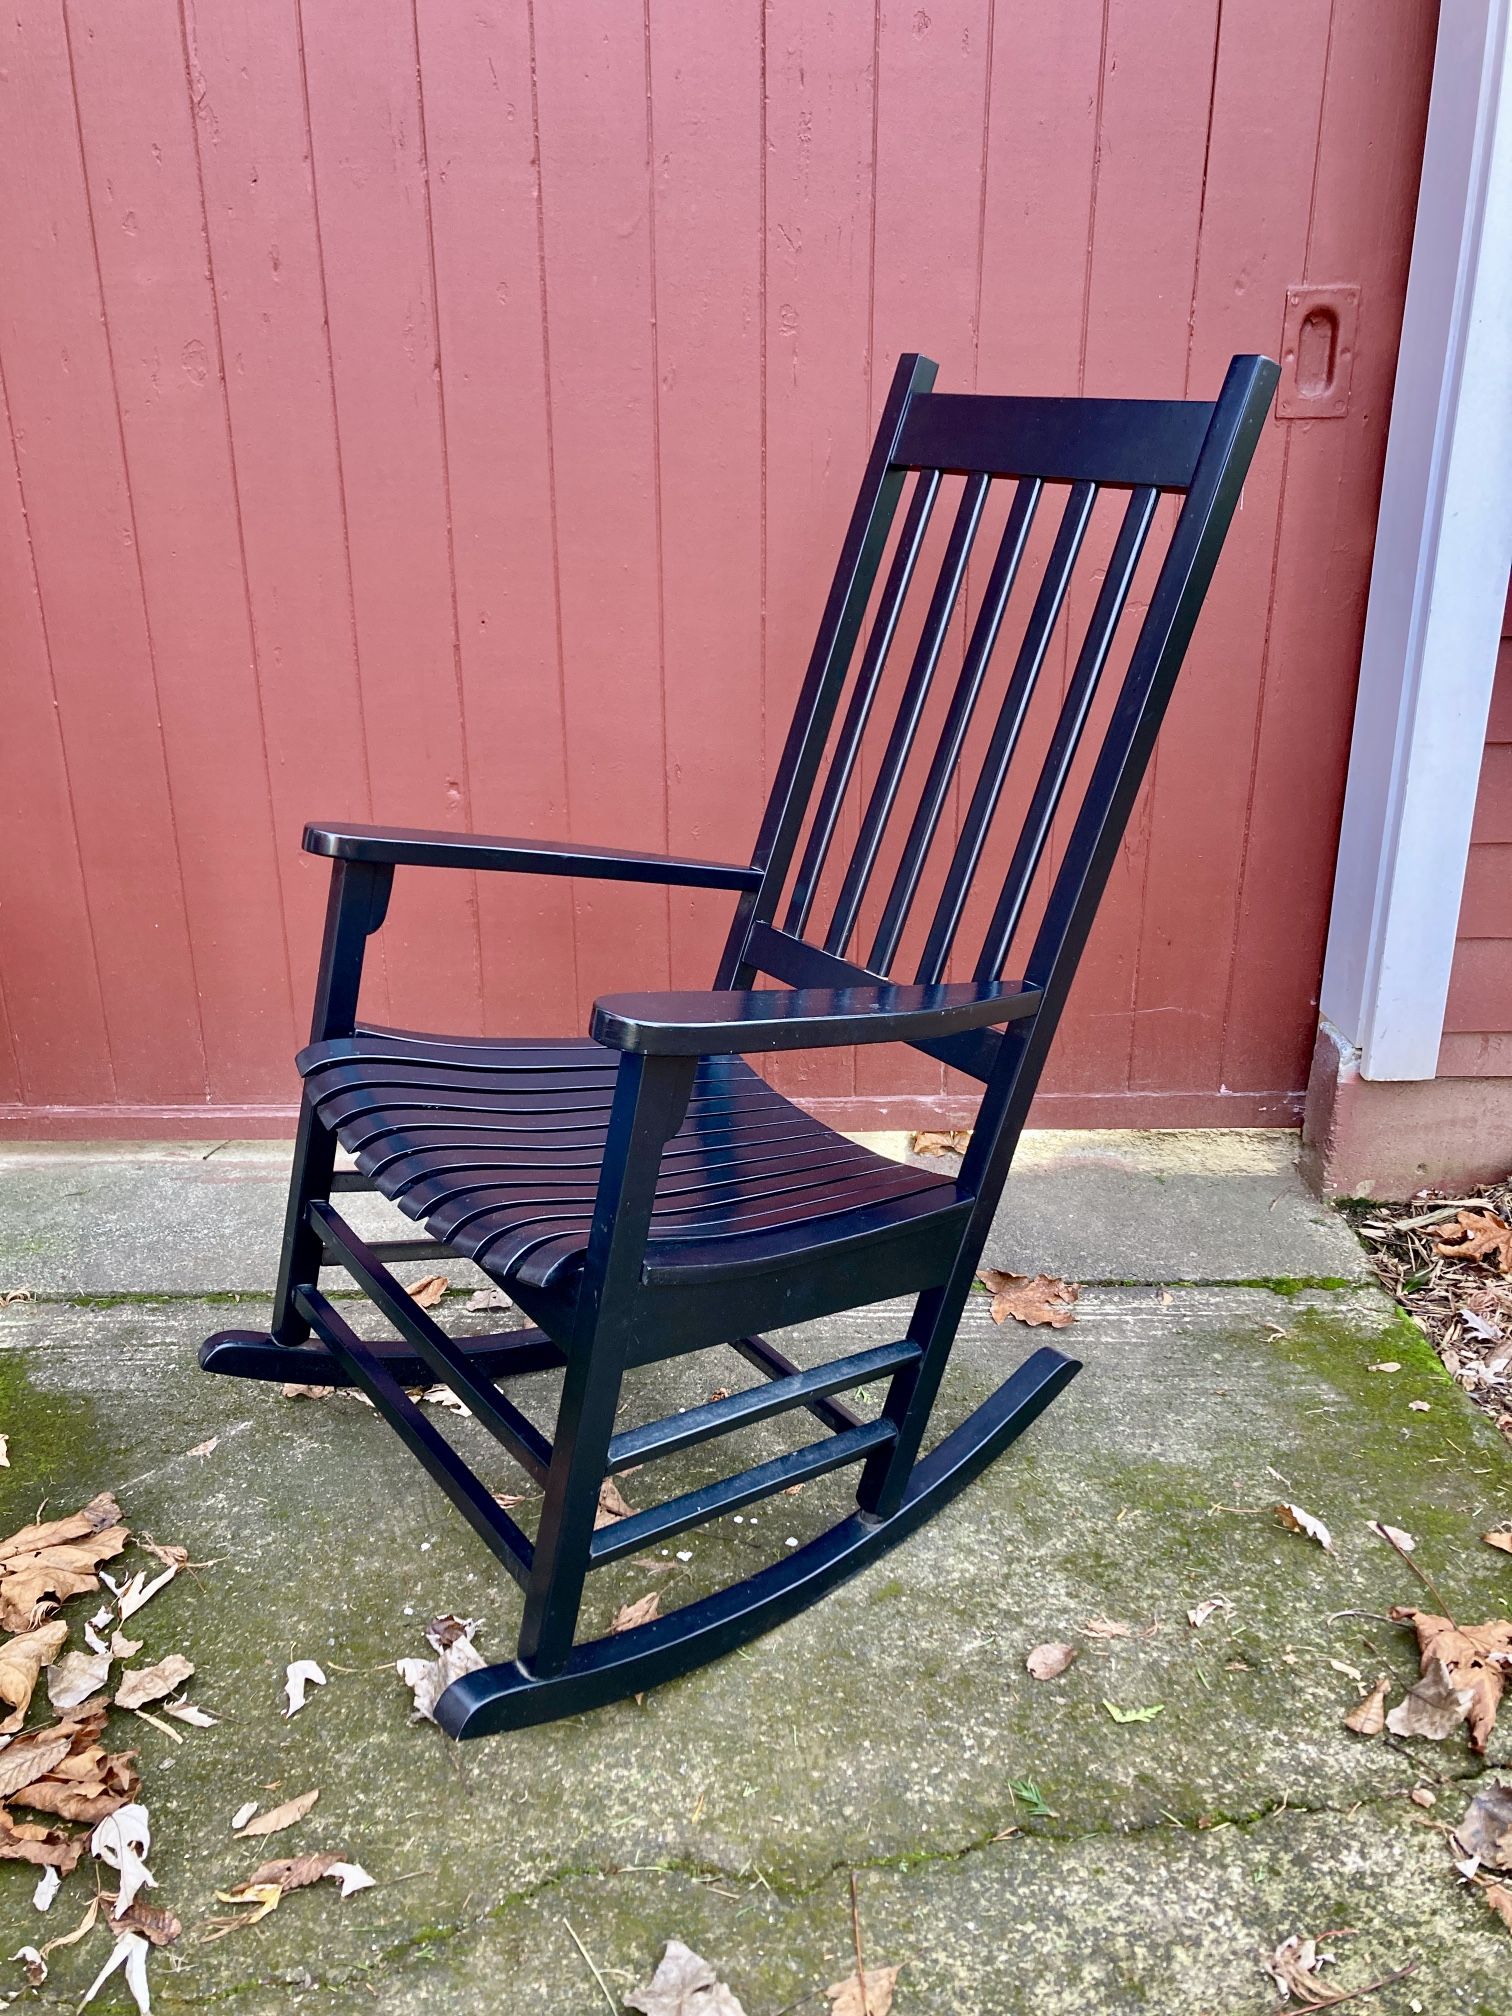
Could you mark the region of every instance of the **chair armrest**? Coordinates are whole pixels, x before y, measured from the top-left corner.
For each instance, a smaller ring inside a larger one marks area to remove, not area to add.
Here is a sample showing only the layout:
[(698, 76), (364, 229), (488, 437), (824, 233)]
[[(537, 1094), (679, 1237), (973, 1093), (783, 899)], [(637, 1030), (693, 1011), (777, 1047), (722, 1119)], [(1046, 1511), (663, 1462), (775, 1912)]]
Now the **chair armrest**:
[(656, 1055), (708, 1055), (764, 1052), (934, 1038), (1032, 1015), (1040, 1004), (1040, 991), (1017, 981), (973, 984), (853, 986), (833, 989), (685, 992), (606, 996), (595, 1002), (590, 1034), (607, 1047)]
[(761, 882), (761, 871), (752, 867), (524, 839), (342, 823), (306, 825), (302, 844), (306, 852), (338, 860), (565, 876), (730, 890), (755, 889)]

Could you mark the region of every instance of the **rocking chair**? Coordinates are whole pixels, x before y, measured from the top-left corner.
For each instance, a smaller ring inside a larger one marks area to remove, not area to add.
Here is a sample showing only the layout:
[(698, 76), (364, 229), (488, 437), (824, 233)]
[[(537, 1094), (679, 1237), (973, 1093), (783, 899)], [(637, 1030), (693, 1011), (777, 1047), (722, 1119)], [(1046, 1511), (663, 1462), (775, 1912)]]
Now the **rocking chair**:
[[(1019, 1435), (1081, 1368), (1054, 1348), (1037, 1348), (984, 1404), (921, 1455), (947, 1359), (1035, 1087), (1234, 511), (1278, 374), (1265, 357), (1236, 357), (1215, 403), (936, 395), (933, 363), (905, 355), (894, 377), (749, 867), (510, 839), (335, 824), (308, 826), (303, 847), (333, 861), (326, 923), (271, 1334), (224, 1330), (201, 1348), (206, 1370), (257, 1379), (358, 1387), (525, 1590), (517, 1658), (458, 1678), (439, 1700), (436, 1719), (459, 1738), (571, 1715), (691, 1670), (788, 1618), (922, 1525)], [(380, 928), (397, 866), (564, 875), (730, 892), (737, 901), (713, 991), (601, 997), (586, 1038), (476, 1040), (380, 1029), (356, 1018), (365, 940)], [(909, 1044), (984, 1086), (963, 1164), (953, 1177), (882, 1159), (809, 1117), (742, 1061), (750, 1055), (892, 1041)], [(617, 1635), (574, 1642), (587, 1572), (850, 1463), (860, 1465), (855, 1508), (821, 1535), (742, 1580)], [(1128, 493), (1024, 806), (1011, 854), (990, 831), (1102, 489)], [(594, 1529), (604, 1479), (797, 1408), (828, 1431), (815, 1442)], [(1037, 909), (1021, 979), (1002, 980), (1163, 494), (1182, 499), (1138, 624)], [(441, 1254), (471, 1258), (538, 1327), (455, 1340), (405, 1291), (390, 1263)], [(635, 1427), (615, 1428), (623, 1385), (637, 1366), (727, 1344), (766, 1376), (752, 1387)], [(544, 1490), (533, 1542), (404, 1389), (441, 1380)], [(1035, 520), (1052, 485), (1064, 490), (1011, 664), (983, 718), (976, 778), (953, 835), (941, 829)], [(903, 1337), (802, 1370), (760, 1333), (905, 1294), (917, 1297)], [(945, 479), (962, 481), (889, 731), (862, 742)], [(958, 671), (930, 715), (938, 742), (914, 775), (910, 762), (994, 481), (1013, 481)], [(373, 1188), (425, 1226), (425, 1238), (364, 1242), (331, 1204), (333, 1194)], [(970, 981), (945, 979), (973, 887), (1007, 859)], [(397, 1335), (364, 1342), (319, 1287), (324, 1267), (345, 1270)], [(513, 1374), (560, 1368), (561, 1399), (550, 1440), (500, 1389)], [(922, 884), (934, 905), (911, 939), (912, 979), (892, 978)], [(881, 1409), (863, 1419), (837, 1396), (885, 1381)], [(821, 943), (809, 928), (838, 883)]]

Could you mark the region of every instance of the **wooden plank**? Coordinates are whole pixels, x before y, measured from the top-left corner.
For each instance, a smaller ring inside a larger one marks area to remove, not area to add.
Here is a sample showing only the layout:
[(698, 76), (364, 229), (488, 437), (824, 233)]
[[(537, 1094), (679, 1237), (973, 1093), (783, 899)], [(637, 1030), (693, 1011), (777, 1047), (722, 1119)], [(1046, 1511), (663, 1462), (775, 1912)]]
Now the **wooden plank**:
[[(568, 835), (567, 754), (557, 613), (558, 559), (546, 356), (547, 339), (528, 11), (426, 7), (417, 13), (447, 433), (462, 680), (470, 742), (473, 815), (479, 830), (561, 841)], [(490, 875), (478, 881), (485, 1025), (490, 1032), (579, 1030), (585, 1013), (576, 990), (572, 886), (538, 878)]]
[(273, 1097), (288, 1084), (286, 1058), (299, 1039), (282, 918), (262, 703), (241, 546), (241, 516), (224, 394), (220, 334), (208, 271), (193, 111), (184, 88), (184, 50), (177, 16), (162, 8), (139, 15), (103, 0), (71, 0), (68, 12), (81, 137), (146, 618), (154, 662), (197, 985), (214, 1010), (204, 1016), (208, 1097), (229, 1102)]
[[(1271, 668), (1261, 714), (1227, 1024), (1219, 1082), (1235, 1091), (1304, 1082), (1314, 1040), (1317, 994), (1353, 713), (1353, 674), (1358, 662), (1434, 47), (1432, 10), (1360, 0), (1335, 0), (1308, 256), (1308, 275), (1359, 280), (1361, 307), (1349, 410), (1345, 418), (1311, 425), (1293, 423), (1270, 624)], [(1361, 135), (1390, 133), (1390, 144), (1361, 145)]]
[[(464, 829), (471, 823), (468, 740), (462, 712), (448, 527), (450, 518), (413, 12), (407, 0), (342, 1), (302, 15), (312, 156), (325, 279), (365, 718), (370, 732), (374, 810), (382, 823)], [(482, 1024), (475, 886), (469, 875), (398, 876), (387, 929), (391, 1010), (405, 1024), (474, 1031)]]
[(1472, 845), (1512, 842), (1512, 743), (1488, 743), (1484, 750), (1472, 834)]
[[(537, 9), (534, 17), (546, 286), (550, 325), (550, 387), (559, 543), (571, 837), (588, 842), (653, 849), (666, 844), (668, 788), (661, 665), (660, 527), (657, 492), (646, 45), (642, 8), (630, 0), (605, 0), (600, 6)], [(664, 892), (577, 888), (578, 985), (582, 1003), (623, 984), (628, 973), (665, 986), (668, 905)]]
[[(358, 665), (342, 471), (299, 45), (287, 0), (186, 0), (183, 18), (209, 257), (223, 356), (241, 536), (269, 764), (275, 840), (299, 1038), (306, 1035), (329, 873), (298, 851), (301, 825), (312, 817), (376, 818)], [(363, 993), (364, 1011), (388, 1021), (385, 936), (370, 948)], [(275, 1058), (280, 1096), (292, 1096), (297, 1085), (286, 1047)], [(311, 721), (333, 724), (333, 733), (311, 734)]]
[(1463, 939), (1456, 948), (1444, 1020), (1445, 1035), (1473, 1032), (1506, 1033), (1508, 1003), (1512, 1001), (1512, 938)]
[[(20, 464), (21, 492), (53, 665), (60, 727), (72, 784), (72, 813), (96, 927), (95, 939), (118, 1098), (145, 1103), (205, 1098), (204, 1052), (171, 795), (161, 738), (155, 665), (147, 629), (88, 200), (79, 153), (68, 44), (61, 12), (28, 12), (8, 28), (0, 100), (8, 144), (0, 152), (0, 260), (8, 279), (0, 303), (0, 355)], [(45, 940), (23, 949), (22, 957), (59, 960), (67, 984), (88, 983), (85, 946)]]
[[(1512, 843), (1482, 842), (1472, 842), (1468, 858), (1459, 919), (1459, 939), (1512, 938)], [(1512, 1024), (1512, 998), (1507, 1003), (1507, 1021)]]
[[(664, 611), (663, 657), (671, 850), (710, 858), (748, 862), (763, 806), (761, 653), (763, 257), (762, 228), (764, 76), (761, 10), (713, 10), (700, 0), (649, 0), (650, 94), (654, 171), (656, 401)], [(675, 891), (670, 902), (670, 972), (677, 987), (709, 984), (730, 922), (728, 900)]]

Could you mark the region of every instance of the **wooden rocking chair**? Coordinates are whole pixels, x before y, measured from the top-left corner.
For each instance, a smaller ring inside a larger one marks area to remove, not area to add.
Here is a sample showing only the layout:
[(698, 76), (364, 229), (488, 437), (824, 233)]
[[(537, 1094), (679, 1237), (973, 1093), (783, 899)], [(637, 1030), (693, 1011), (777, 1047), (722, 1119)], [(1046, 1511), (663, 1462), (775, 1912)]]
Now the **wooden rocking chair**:
[[(1278, 374), (1267, 358), (1236, 357), (1214, 404), (936, 395), (932, 362), (905, 355), (894, 377), (749, 867), (449, 833), (312, 824), (303, 845), (334, 862), (326, 925), (271, 1335), (227, 1330), (206, 1341), (200, 1363), (219, 1374), (360, 1387), (526, 1592), (517, 1658), (459, 1678), (440, 1699), (437, 1720), (459, 1738), (573, 1714), (688, 1671), (791, 1616), (928, 1520), (1030, 1423), (1080, 1368), (1054, 1348), (1038, 1348), (977, 1411), (921, 1455), (946, 1361), (1045, 1057), (1238, 499)], [(365, 940), (381, 926), (396, 865), (563, 875), (732, 891), (736, 912), (712, 991), (600, 998), (586, 1038), (473, 1040), (372, 1028), (355, 1013)], [(984, 1094), (958, 1176), (881, 1160), (803, 1113), (741, 1061), (755, 1053), (903, 1041), (981, 1082)], [(854, 1512), (742, 1581), (616, 1636), (574, 1643), (587, 1571), (846, 1464), (861, 1465)], [(1101, 489), (1128, 493), (1011, 852), (988, 835)], [(828, 1431), (818, 1441), (594, 1530), (605, 1478), (798, 1407)], [(935, 501), (946, 478), (963, 480), (890, 728), (874, 753), (822, 944), (807, 933)], [(1163, 494), (1182, 498), (1074, 810), (1019, 979), (1001, 979)], [(389, 1263), (440, 1254), (473, 1259), (539, 1328), (453, 1340), (406, 1292)], [(1065, 488), (1046, 559), (992, 718), (957, 837), (941, 839), (942, 820), (1034, 522), (1051, 485)], [(633, 1368), (724, 1343), (766, 1375), (753, 1388), (616, 1432), (623, 1383)], [(433, 1379), (446, 1383), (545, 1492), (533, 1544), (404, 1389)], [(904, 1337), (801, 1370), (759, 1333), (905, 1294), (917, 1296)], [(902, 787), (993, 481), (1014, 481), (957, 676), (938, 702), (938, 744)], [(365, 1244), (331, 1205), (331, 1195), (369, 1187), (394, 1200), (429, 1236)], [(962, 916), (984, 863), (1008, 862), (969, 982), (945, 981)], [(363, 1342), (319, 1287), (322, 1267), (344, 1269), (398, 1335)], [(554, 1367), (564, 1376), (550, 1441), (500, 1389), (509, 1375)], [(909, 979), (891, 978), (916, 897), (931, 865), (938, 894)], [(857, 927), (891, 828), (891, 885), (866, 910), (870, 946), (861, 960)], [(886, 1381), (881, 1411), (862, 1419), (836, 1396)], [(338, 1142), (357, 1168), (335, 1171)]]

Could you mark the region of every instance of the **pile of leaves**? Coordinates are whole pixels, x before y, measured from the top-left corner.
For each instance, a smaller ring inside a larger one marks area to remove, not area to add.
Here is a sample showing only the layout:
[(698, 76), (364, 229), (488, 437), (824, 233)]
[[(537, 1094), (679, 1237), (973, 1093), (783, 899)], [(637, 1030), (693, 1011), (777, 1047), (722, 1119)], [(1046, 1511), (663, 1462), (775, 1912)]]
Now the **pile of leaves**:
[(1474, 1197), (1443, 1198), (1426, 1191), (1405, 1205), (1356, 1206), (1350, 1211), (1357, 1231), (1368, 1245), (1376, 1273), (1386, 1288), (1430, 1338), (1451, 1376), (1512, 1440), (1512, 1181), (1512, 1177)]

